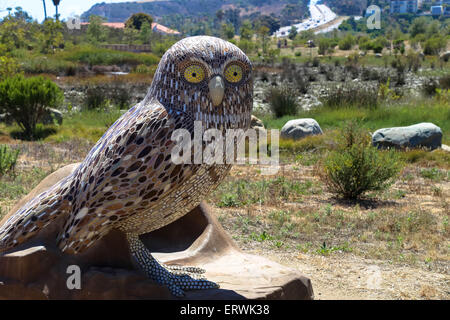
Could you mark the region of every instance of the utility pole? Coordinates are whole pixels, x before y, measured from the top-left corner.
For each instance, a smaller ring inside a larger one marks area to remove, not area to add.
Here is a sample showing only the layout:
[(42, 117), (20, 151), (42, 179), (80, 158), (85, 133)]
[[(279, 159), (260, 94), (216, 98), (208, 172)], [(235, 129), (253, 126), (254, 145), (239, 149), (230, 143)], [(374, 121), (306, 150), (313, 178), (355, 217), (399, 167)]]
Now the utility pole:
[(44, 22), (47, 18), (46, 5), (45, 0), (41, 0), (43, 1), (44, 15)]
[(58, 7), (60, 3), (60, 0), (52, 0), (54, 5), (56, 9), (56, 16), (55, 14), (56, 20), (59, 20)]

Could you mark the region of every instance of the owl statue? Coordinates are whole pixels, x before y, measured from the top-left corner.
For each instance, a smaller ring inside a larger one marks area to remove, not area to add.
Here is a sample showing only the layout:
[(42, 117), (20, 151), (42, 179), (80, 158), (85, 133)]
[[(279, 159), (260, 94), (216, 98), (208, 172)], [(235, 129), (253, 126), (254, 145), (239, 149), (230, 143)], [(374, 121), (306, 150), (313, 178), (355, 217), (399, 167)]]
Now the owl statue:
[(114, 228), (126, 233), (131, 255), (150, 278), (167, 287), (175, 296), (183, 296), (184, 290), (214, 288), (216, 284), (205, 279), (201, 268), (164, 265), (155, 259), (141, 241), (139, 236), (167, 225), (191, 211), (223, 180), (231, 168), (231, 164), (175, 163), (172, 159), (172, 151), (176, 143), (172, 138), (172, 133), (178, 129), (183, 129), (194, 135), (194, 123), (200, 122), (204, 130), (214, 128), (223, 132), (229, 129), (248, 129), (250, 122), (253, 97), (252, 66), (248, 57), (237, 46), (218, 38), (206, 36), (197, 36), (183, 39), (172, 46), (163, 56), (158, 66), (152, 83), (144, 100), (133, 107), (115, 122), (100, 139), (73, 173), (30, 201), (20, 209), (2, 221), (0, 227), (0, 252), (4, 253), (21, 244), (51, 224), (63, 225), (55, 242), (64, 253), (77, 254), (87, 249)]

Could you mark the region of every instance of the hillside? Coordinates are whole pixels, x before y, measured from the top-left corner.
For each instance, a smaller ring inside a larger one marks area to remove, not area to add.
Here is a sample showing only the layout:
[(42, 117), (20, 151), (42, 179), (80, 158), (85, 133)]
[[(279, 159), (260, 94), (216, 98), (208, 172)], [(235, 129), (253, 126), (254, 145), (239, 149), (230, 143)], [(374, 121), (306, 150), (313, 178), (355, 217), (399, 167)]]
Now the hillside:
[(363, 11), (367, 8), (368, 2), (376, 4), (377, 1), (359, 0), (323, 0), (322, 2), (331, 8), (335, 12), (339, 15), (362, 15)]
[(94, 14), (105, 17), (110, 22), (123, 22), (132, 14), (138, 12), (144, 12), (149, 14), (157, 19), (169, 15), (179, 15), (195, 17), (206, 15), (214, 15), (219, 10), (238, 9), (241, 16), (248, 15), (257, 12), (264, 14), (272, 14), (279, 15), (287, 5), (296, 8), (296, 18), (301, 18), (307, 11), (307, 6), (308, 0), (210, 0), (166, 0), (164, 1), (147, 1), (114, 3), (99, 3), (94, 5), (87, 11), (81, 15), (82, 21), (87, 21), (90, 15)]

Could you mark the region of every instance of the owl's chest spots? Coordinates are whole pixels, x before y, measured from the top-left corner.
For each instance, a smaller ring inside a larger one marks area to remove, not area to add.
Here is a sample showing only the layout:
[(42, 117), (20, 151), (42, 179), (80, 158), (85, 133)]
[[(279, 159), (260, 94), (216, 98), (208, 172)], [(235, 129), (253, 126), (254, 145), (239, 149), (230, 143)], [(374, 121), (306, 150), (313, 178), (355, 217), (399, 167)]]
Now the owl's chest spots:
[(127, 232), (135, 232), (140, 234), (150, 232), (166, 225), (180, 218), (198, 205), (202, 199), (216, 187), (223, 180), (230, 170), (230, 165), (202, 166), (196, 166), (194, 175), (192, 175), (172, 189), (160, 199), (153, 202), (145, 207), (141, 207), (134, 215), (123, 221), (119, 228)]

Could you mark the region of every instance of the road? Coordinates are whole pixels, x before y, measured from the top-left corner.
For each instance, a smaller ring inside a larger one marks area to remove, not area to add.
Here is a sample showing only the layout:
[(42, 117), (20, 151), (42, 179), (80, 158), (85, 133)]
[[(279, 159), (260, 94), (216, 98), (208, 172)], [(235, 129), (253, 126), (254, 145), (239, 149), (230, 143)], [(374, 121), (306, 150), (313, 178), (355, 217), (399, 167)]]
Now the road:
[[(317, 28), (332, 21), (338, 17), (330, 8), (325, 5), (317, 4), (320, 0), (311, 0), (309, 6), (309, 10), (312, 18), (305, 20), (301, 23), (293, 25), (295, 28), (296, 26), (298, 33), (306, 30), (313, 29)], [(274, 35), (281, 38), (288, 36), (292, 26), (286, 26), (279, 29)]]

